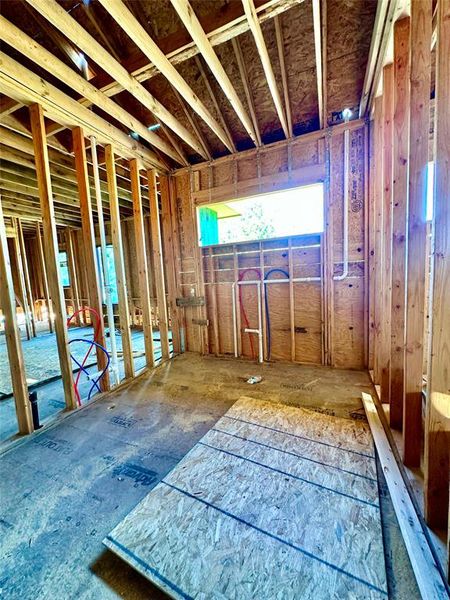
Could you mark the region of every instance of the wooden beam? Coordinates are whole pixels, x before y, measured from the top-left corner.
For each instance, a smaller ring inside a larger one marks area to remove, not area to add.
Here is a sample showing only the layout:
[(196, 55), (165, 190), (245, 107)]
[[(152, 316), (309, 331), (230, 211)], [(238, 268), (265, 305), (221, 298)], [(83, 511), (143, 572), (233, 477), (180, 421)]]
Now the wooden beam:
[(193, 137), (135, 78), (117, 61), (74, 19), (54, 0), (26, 0), (42, 15), (77, 45), (85, 54), (89, 56), (107, 73), (111, 76), (159, 119), (165, 123), (187, 143), (202, 155), (201, 151)]
[(207, 143), (199, 129), (195, 121), (195, 115), (191, 115), (185, 104), (184, 100), (175, 88), (171, 86), (174, 93), (187, 119), (191, 126), (203, 150), (204, 155), (206, 156), (208, 160), (212, 160), (211, 153)]
[(154, 170), (146, 172), (149, 186), (150, 214), (150, 219), (153, 259), (154, 273), (158, 311), (158, 318), (161, 346), (162, 358), (166, 359), (170, 358), (170, 352), (168, 332), (168, 323), (164, 271), (162, 249), (162, 244), (159, 205), (156, 183), (156, 175)]
[[(25, 326), (27, 339), (30, 340), (33, 335), (33, 332), (31, 323), (30, 312), (28, 304), (28, 299), (26, 291), (23, 263), (20, 248), (17, 220), (17, 216), (11, 219), (14, 232), (13, 240), (14, 260), (17, 271), (17, 279), (19, 287), (19, 292), (20, 300), (22, 304)], [(6, 208), (7, 205), (3, 199), (3, 204)], [(3, 214), (8, 214), (5, 210)]]
[(70, 127), (74, 125), (83, 126), (89, 134), (95, 135), (101, 143), (115, 143), (125, 158), (137, 157), (143, 161), (164, 170), (167, 168), (155, 154), (115, 127), (73, 99), (2, 52), (0, 52), (0, 83), (9, 95), (26, 104), (40, 103), (47, 113), (58, 122)]
[(318, 98), (319, 120), (321, 130), (324, 126), (325, 118), (324, 119), (323, 76), (322, 47), (322, 40), (321, 38), (322, 32), (321, 11), (320, 0), (312, 0), (313, 22), (316, 69), (317, 92)]
[(402, 476), (398, 462), (387, 437), (385, 429), (371, 395), (366, 393), (362, 393), (362, 398), (365, 411), (376, 446), (377, 452), (390, 494), (398, 522), (422, 599), (445, 599), (447, 595), (436, 561), (431, 551), (430, 546), (419, 519)]
[(421, 452), (423, 367), (425, 332), (424, 327), (425, 297), (425, 283), (428, 275), (426, 246), (427, 228), (426, 224), (428, 143), (430, 120), (430, 102), (432, 11), (432, 0), (411, 0), (410, 77), (410, 116), (408, 197), (406, 306), (405, 343), (405, 379), (403, 405), (403, 462), (410, 467), (420, 466)]
[(45, 298), (48, 317), (49, 332), (53, 333), (52, 306), (49, 291), (47, 272), (45, 263), (42, 239), (41, 226), (40, 222), (36, 222), (36, 236), (40, 265), (42, 273), (42, 279), (44, 295)]
[(434, 246), (432, 271), (431, 348), (429, 363), (425, 433), (425, 515), (430, 526), (448, 527), (447, 520), (449, 500), (450, 404), (450, 266), (450, 118), (448, 93), (450, 86), (450, 0), (442, 0), (438, 3), (436, 57), (435, 120), (434, 125), (434, 151), (435, 171), (433, 229)]
[(248, 80), (248, 78), (244, 60), (238, 37), (232, 39), (232, 44), (239, 70), (248, 106), (252, 121), (258, 148), (262, 144), (253, 99)]
[(383, 68), (383, 93), (382, 108), (383, 130), (382, 165), (383, 189), (383, 246), (382, 261), (383, 267), (381, 292), (383, 296), (382, 305), (383, 320), (380, 341), (380, 357), (381, 377), (380, 381), (381, 391), (381, 401), (389, 404), (390, 394), (390, 366), (391, 322), (392, 250), (392, 212), (393, 134), (394, 92), (394, 66), (390, 64)]
[(278, 55), (280, 66), (284, 99), (284, 102), (289, 133), (289, 137), (293, 137), (292, 116), (290, 102), (288, 83), (287, 73), (285, 61), (284, 41), (283, 37), (281, 21), (281, 17), (276, 16), (274, 19), (276, 39)]
[[(72, 229), (68, 226), (64, 232), (65, 245), (66, 251), (69, 274), (70, 279), (71, 297), (74, 312), (77, 312), (81, 310), (80, 296), (79, 292), (78, 279), (76, 268), (72, 236)], [(79, 327), (81, 324), (81, 313), (78, 313), (75, 319)]]
[(22, 266), (25, 286), (25, 290), (30, 317), (31, 327), (33, 337), (36, 337), (36, 319), (33, 296), (32, 292), (28, 261), (22, 225), (20, 218), (16, 219), (17, 229), (17, 234), (20, 251), (20, 255)]
[(207, 75), (199, 56), (195, 56), (195, 61), (211, 100), (214, 106), (219, 119), (222, 126), (228, 137), (233, 152), (236, 152), (236, 147), (235, 147), (231, 133), (225, 121), (224, 117), (220, 108), (216, 97), (213, 91)]
[(3, 119), (4, 117), (9, 115), (17, 110), (22, 107), (22, 103), (16, 101), (16, 100), (3, 96), (0, 101), (0, 115)]
[[(79, 127), (75, 127), (72, 132), (77, 176), (79, 188), (80, 206), (87, 277), (90, 307), (94, 309), (99, 315), (97, 342), (106, 349), (106, 343), (102, 302), (101, 298), (96, 250), (95, 233), (92, 216), (91, 198), (89, 188), (86, 158), (85, 140), (83, 130)], [(106, 370), (107, 362), (106, 355), (101, 349), (96, 348), (98, 371)], [(110, 382), (109, 373), (107, 370), (100, 381), (101, 390), (106, 391), (110, 389)]]
[(384, 325), (384, 318), (382, 298), (382, 280), (383, 264), (382, 260), (383, 252), (383, 172), (382, 168), (383, 154), (383, 116), (382, 97), (379, 96), (374, 99), (374, 118), (373, 125), (374, 129), (373, 140), (374, 144), (372, 170), (374, 199), (375, 203), (374, 217), (375, 219), (374, 252), (374, 277), (370, 282), (373, 288), (374, 306), (374, 382), (379, 385), (381, 378), (381, 365), (380, 358), (381, 332)]
[[(206, 25), (206, 20), (211, 21), (209, 14), (200, 19), (201, 23), (212, 46), (216, 46), (237, 38), (249, 30), (249, 24), (244, 14), (238, 14), (240, 4), (235, 2), (226, 4), (221, 12), (222, 15), (230, 14), (229, 20), (212, 29)], [(256, 8), (258, 19), (261, 24), (277, 16), (302, 3), (305, 0), (270, 0), (260, 4)], [(199, 50), (194, 42), (189, 41), (186, 43), (172, 48), (166, 55), (167, 59), (175, 66), (199, 54)], [(128, 65), (132, 75), (141, 82), (157, 76), (159, 71), (153, 63), (148, 63), (146, 59), (138, 58)], [(114, 81), (100, 87), (110, 95), (115, 95), (124, 89)], [(173, 39), (179, 40), (179, 32), (173, 33)]]
[(253, 0), (242, 0), (245, 12), (261, 61), (272, 98), (274, 104), (285, 135), (288, 140), (289, 136), (289, 130), (284, 109), (278, 89), (275, 77), (259, 21), (256, 12)]
[(125, 375), (126, 379), (134, 377), (134, 367), (132, 351), (132, 346), (130, 326), (130, 316), (127, 291), (120, 216), (117, 188), (114, 152), (112, 146), (108, 145), (105, 148), (105, 154), (108, 184), (111, 226), (111, 237), (114, 253), (114, 258), (118, 298), (120, 327)]
[[(252, 140), (256, 144), (256, 137), (251, 120), (248, 115), (233, 85), (215, 52), (212, 45), (209, 40), (188, 0), (170, 0), (184, 25), (189, 32), (192, 38), (217, 81), (223, 92), (233, 108), (242, 124)], [(229, 150), (235, 152), (234, 144), (230, 144)]]
[(76, 404), (72, 376), (72, 368), (68, 342), (65, 303), (63, 289), (61, 284), (58, 263), (58, 246), (49, 166), (43, 109), (40, 105), (35, 104), (30, 107), (30, 116), (35, 152), (36, 169), (39, 187), (41, 209), (45, 242), (44, 248), (50, 295), (52, 300), (52, 306), (62, 380), (66, 405), (68, 409), (76, 409)]
[(5, 225), (2, 207), (2, 202), (0, 197), (0, 303), (4, 317), (5, 337), (8, 355), (18, 427), (19, 434), (27, 434), (33, 432), (33, 424), (31, 412), (31, 407), (28, 397), (28, 389), (19, 328), (17, 324), (15, 295), (11, 269)]
[(121, 0), (98, 0), (102, 5), (136, 44), (147, 57), (177, 90), (191, 107), (204, 121), (230, 151), (231, 149), (226, 133), (199, 99), (181, 75), (171, 63), (128, 8)]
[(0, 38), (12, 47), (31, 59), (39, 66), (45, 69), (54, 76), (107, 113), (129, 129), (179, 163), (178, 154), (160, 137), (151, 131), (137, 119), (82, 77), (76, 73), (51, 53), (22, 31), (0, 15)]
[(392, 237), (392, 281), (391, 304), (391, 347), (390, 370), (390, 425), (396, 429), (401, 429), (403, 416), (404, 370), (405, 366), (405, 313), (406, 291), (405, 287), (406, 267), (406, 227), (408, 198), (409, 111), (409, 75), (410, 71), (409, 62), (410, 18), (406, 17), (397, 21), (394, 26), (394, 119), (393, 142)]
[(172, 212), (171, 193), (170, 184), (168, 176), (160, 175), (159, 179), (160, 187), (162, 214), (161, 223), (165, 263), (167, 267), (168, 305), (170, 309), (170, 316), (172, 336), (173, 353), (180, 353), (182, 350), (182, 343), (180, 325), (179, 309), (176, 304), (176, 298), (181, 295), (177, 279), (177, 271), (176, 252), (175, 247), (177, 242), (172, 223), (173, 216)]
[(139, 166), (136, 160), (130, 160), (130, 171), (133, 199), (133, 218), (136, 246), (136, 258), (138, 269), (139, 281), (140, 299), (143, 318), (144, 343), (145, 347), (146, 362), (147, 366), (151, 368), (155, 366), (152, 324), (152, 313), (149, 286), (149, 281), (145, 235), (140, 184)]
[(391, 34), (393, 21), (397, 8), (398, 0), (384, 0), (377, 3), (377, 7), (366, 69), (360, 105), (359, 115), (362, 119), (366, 114), (368, 109), (371, 105), (376, 93), (379, 80), (381, 75), (386, 52)]

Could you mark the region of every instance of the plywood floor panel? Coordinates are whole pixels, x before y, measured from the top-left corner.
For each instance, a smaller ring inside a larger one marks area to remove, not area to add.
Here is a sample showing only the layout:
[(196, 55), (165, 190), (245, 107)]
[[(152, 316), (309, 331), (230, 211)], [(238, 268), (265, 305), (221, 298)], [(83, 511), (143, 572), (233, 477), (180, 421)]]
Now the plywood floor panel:
[(387, 591), (373, 443), (367, 423), (319, 414), (306, 409), (242, 397), (231, 408), (164, 479), (111, 533), (103, 542), (113, 551), (174, 598), (223, 599), (271, 599), (386, 598)]

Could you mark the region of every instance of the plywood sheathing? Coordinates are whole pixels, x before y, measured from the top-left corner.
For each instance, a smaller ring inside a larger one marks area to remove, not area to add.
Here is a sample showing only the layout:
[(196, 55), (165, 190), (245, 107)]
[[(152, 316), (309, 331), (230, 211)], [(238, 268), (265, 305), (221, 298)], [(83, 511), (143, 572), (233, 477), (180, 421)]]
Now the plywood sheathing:
[(333, 0), (327, 3), (327, 78), (328, 96), (327, 100), (328, 122), (332, 118), (333, 111), (341, 111), (347, 107), (357, 107), (360, 101), (372, 31), (377, 3), (376, 0), (368, 0), (356, 2), (352, 0)]
[[(190, 173), (189, 169), (179, 170), (175, 175), (177, 213), (181, 246), (179, 270), (181, 277), (183, 295), (188, 296), (192, 287), (198, 295), (199, 276), (197, 272), (194, 247), (197, 242), (196, 224), (193, 217), (192, 206), (296, 186), (312, 182), (304, 177), (316, 177), (315, 181), (327, 180), (326, 173), (330, 171), (330, 181), (325, 186), (329, 204), (331, 226), (327, 231), (327, 241), (318, 260), (319, 272), (305, 273), (304, 269), (294, 276), (315, 276), (326, 270), (322, 257), (329, 255), (335, 276), (342, 272), (343, 230), (342, 219), (343, 197), (343, 130), (341, 125), (334, 129), (329, 141), (330, 151), (328, 160), (323, 134), (310, 134), (289, 142), (278, 142), (263, 150), (249, 150), (236, 157), (223, 158), (208, 164), (201, 164)], [(273, 335), (272, 359), (277, 360), (292, 360), (292, 325), (302, 327), (302, 321), (313, 320), (308, 331), (312, 338), (307, 341), (302, 335), (295, 333), (294, 360), (301, 362), (326, 362), (340, 367), (361, 368), (366, 364), (366, 340), (364, 325), (366, 319), (365, 216), (366, 188), (364, 170), (367, 147), (365, 127), (360, 123), (352, 123), (350, 128), (349, 211), (349, 277), (341, 281), (332, 281), (328, 275), (326, 291), (314, 283), (294, 285), (294, 316), (290, 318), (291, 304), (288, 284), (277, 284), (269, 291), (271, 308)], [(213, 301), (209, 284), (212, 280), (208, 260), (204, 260), (209, 331), (210, 352), (223, 354), (232, 352), (231, 295), (230, 285), (221, 285), (221, 269), (225, 259), (220, 258), (220, 250), (214, 250), (217, 282), (216, 289), (219, 320), (219, 349), (214, 346), (214, 314), (210, 311)], [(232, 272), (227, 270), (231, 282), (237, 279), (240, 267), (261, 267), (260, 248), (248, 244), (236, 244), (230, 253), (236, 256)], [(188, 350), (200, 351), (199, 326), (193, 322), (195, 308), (186, 308), (186, 346)], [(256, 287), (242, 290), (250, 322), (256, 324)], [(281, 255), (275, 262), (277, 266), (288, 267), (288, 240), (279, 245)], [(251, 357), (248, 335), (243, 335), (241, 342), (243, 356)], [(190, 186), (191, 177), (198, 180), (198, 191)], [(237, 253), (252, 249), (254, 254), (239, 257)], [(268, 267), (271, 263), (264, 255), (264, 265)], [(309, 299), (303, 305), (299, 299), (305, 296)], [(276, 183), (281, 176), (282, 183)]]

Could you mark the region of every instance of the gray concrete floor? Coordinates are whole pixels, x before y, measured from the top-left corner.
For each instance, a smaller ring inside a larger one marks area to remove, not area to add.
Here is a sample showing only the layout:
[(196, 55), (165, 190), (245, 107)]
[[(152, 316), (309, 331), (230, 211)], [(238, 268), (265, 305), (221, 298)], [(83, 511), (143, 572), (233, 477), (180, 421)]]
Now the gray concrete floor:
[[(56, 415), (65, 408), (64, 393), (61, 379), (56, 337), (54, 333), (50, 333), (46, 330), (40, 330), (37, 337), (29, 340), (22, 338), (22, 346), (29, 391), (36, 390), (38, 394), (38, 404), (41, 423)], [(12, 389), (7, 351), (4, 335), (0, 335), (0, 443), (17, 434), (17, 422)], [(144, 350), (144, 336), (142, 330), (137, 329), (132, 331), (132, 343), (135, 372), (139, 371), (145, 367), (146, 362)], [(93, 338), (93, 327), (78, 327), (69, 329), (69, 339), (79, 338), (89, 340)], [(79, 382), (79, 389), (82, 400), (87, 399), (92, 383), (83, 373)], [(88, 347), (86, 343), (72, 343), (71, 351), (80, 363)], [(125, 377), (123, 360), (120, 356), (122, 345), (121, 336), (116, 333), (116, 342), (119, 355), (119, 376), (121, 380)], [(161, 348), (158, 331), (153, 331), (155, 360), (161, 359)], [(86, 364), (90, 373), (97, 373), (95, 352), (93, 350)], [(107, 336), (107, 349), (110, 350), (110, 338)], [(76, 364), (72, 363), (75, 371), (77, 370)], [(91, 397), (97, 393), (95, 389)]]
[[(0, 527), (2, 574), (0, 578), (1, 598), (26, 600), (117, 599), (162, 599), (167, 597), (102, 546), (101, 540), (180, 460), (241, 395), (293, 404), (348, 418), (365, 418), (360, 398), (362, 391), (372, 391), (367, 373), (278, 363), (261, 365), (247, 362), (186, 354), (160, 366), (152, 373), (146, 373), (125, 387), (97, 400), (43, 431), (37, 432), (0, 457), (0, 482), (1, 488)], [(390, 598), (414, 600), (420, 598), (383, 476), (379, 469), (382, 518)], [(252, 386), (245, 382), (253, 374), (262, 374), (263, 382)]]

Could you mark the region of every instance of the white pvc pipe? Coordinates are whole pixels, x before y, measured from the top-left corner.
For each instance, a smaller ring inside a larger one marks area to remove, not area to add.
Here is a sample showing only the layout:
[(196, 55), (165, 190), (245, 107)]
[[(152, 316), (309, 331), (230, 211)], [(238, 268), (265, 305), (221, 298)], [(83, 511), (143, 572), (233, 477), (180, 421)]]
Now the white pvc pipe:
[(343, 219), (343, 270), (341, 274), (333, 277), (333, 280), (340, 281), (346, 278), (348, 274), (348, 218), (349, 196), (348, 175), (349, 177), (349, 131), (347, 128), (344, 132), (344, 196)]
[(111, 284), (107, 267), (106, 241), (100, 182), (97, 157), (96, 142), (95, 136), (91, 136), (91, 149), (96, 199), (101, 251), (101, 262), (107, 311), (107, 319), (111, 345), (111, 369), (116, 385), (120, 382), (118, 363), (117, 349), (115, 332), (113, 307), (111, 293)]
[[(262, 319), (261, 293), (261, 281), (259, 280), (254, 281), (246, 280), (244, 281), (233, 282), (232, 287), (232, 304), (233, 326), (234, 355), (237, 359), (238, 355), (237, 332), (237, 307), (236, 294), (238, 285), (257, 285), (258, 307), (258, 329), (246, 328), (243, 332), (251, 334), (258, 334), (259, 363), (263, 363), (263, 342)], [(240, 310), (240, 303), (239, 308)]]

